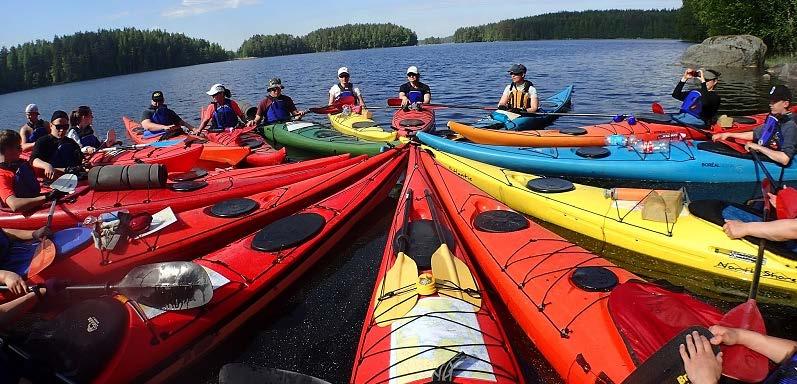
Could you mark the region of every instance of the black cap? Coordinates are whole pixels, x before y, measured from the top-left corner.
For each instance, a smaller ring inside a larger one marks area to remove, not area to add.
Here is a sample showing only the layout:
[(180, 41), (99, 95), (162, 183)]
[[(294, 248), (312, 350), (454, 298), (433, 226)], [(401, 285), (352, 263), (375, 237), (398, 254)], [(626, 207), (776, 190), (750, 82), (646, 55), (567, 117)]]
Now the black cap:
[(522, 64), (514, 64), (509, 68), (508, 72), (517, 74), (518, 73), (525, 74), (527, 71), (526, 67)]
[(163, 102), (164, 100), (163, 92), (161, 91), (154, 91), (151, 97), (153, 102), (154, 101), (159, 102)]
[(63, 118), (69, 120), (69, 116), (68, 115), (65, 111), (57, 110), (53, 112), (50, 122), (52, 122), (58, 119)]
[(784, 85), (777, 85), (772, 87), (769, 93), (769, 97), (770, 101), (788, 101), (790, 104), (792, 99), (792, 94), (788, 87)]

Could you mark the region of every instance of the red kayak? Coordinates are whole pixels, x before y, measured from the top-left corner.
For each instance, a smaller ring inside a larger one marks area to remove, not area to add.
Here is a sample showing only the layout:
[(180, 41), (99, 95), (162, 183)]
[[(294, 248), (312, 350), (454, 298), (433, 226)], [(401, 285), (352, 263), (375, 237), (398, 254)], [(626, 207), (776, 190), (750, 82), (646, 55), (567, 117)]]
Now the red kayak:
[[(254, 132), (254, 126), (250, 127), (243, 127), (221, 132), (209, 132), (206, 136), (209, 141), (228, 146), (238, 146), (250, 148), (251, 153), (245, 157), (244, 162), (247, 166), (253, 167), (273, 165), (279, 164), (283, 162), (286, 156), (286, 149), (282, 148), (276, 150), (261, 136)], [(200, 121), (204, 121), (206, 109), (200, 110)]]
[[(671, 339), (690, 326), (710, 326), (720, 321), (722, 314), (715, 308), (682, 293), (674, 293), (657, 286), (642, 282), (639, 277), (571, 243), (499, 202), (450, 171), (424, 151), (420, 155), (423, 168), (429, 173), (433, 187), (465, 246), (520, 326), (566, 383), (620, 383)], [(679, 359), (676, 345), (673, 355)]]
[(204, 147), (201, 145), (186, 146), (182, 145), (175, 145), (167, 147), (155, 147), (149, 146), (138, 148), (111, 148), (99, 151), (90, 156), (88, 161), (91, 166), (108, 165), (154, 164), (164, 164), (168, 172), (186, 172), (191, 170), (196, 164), (200, 157)]
[[(209, 351), (251, 317), (262, 312), (264, 307), (314, 265), (362, 218), (386, 197), (403, 169), (406, 157), (404, 151), (387, 151), (329, 178), (328, 184), (337, 187), (347, 186), (338, 192), (292, 215), (276, 220), (259, 230), (221, 249), (194, 260), (208, 271), (214, 286), (213, 299), (206, 306), (191, 310), (166, 312), (144, 307), (123, 299), (106, 301), (114, 310), (114, 326), (103, 333), (91, 334), (84, 325), (78, 332), (85, 335), (70, 335), (65, 346), (56, 339), (46, 345), (52, 349), (36, 355), (56, 354), (51, 359), (66, 367), (55, 367), (71, 379), (79, 382), (110, 383), (145, 382), (164, 382)], [(93, 316), (104, 320), (96, 313), (80, 313), (81, 320)], [(104, 353), (92, 354), (95, 345), (101, 345)], [(299, 195), (290, 198), (294, 206), (300, 205)], [(60, 358), (67, 354), (73, 358)]]
[[(330, 194), (351, 181), (355, 176), (373, 168), (378, 160), (367, 162), (365, 157), (359, 157), (356, 163), (290, 184), (239, 198), (224, 200), (174, 214), (177, 221), (161, 230), (139, 239), (130, 239), (120, 242), (113, 251), (101, 251), (94, 246), (89, 246), (57, 260), (37, 276), (28, 276), (30, 281), (41, 282), (50, 277), (80, 282), (109, 281), (120, 278), (131, 268), (139, 264), (175, 260), (186, 260), (219, 248), (267, 223), (296, 211)], [(142, 211), (154, 215), (157, 210), (147, 209)], [(381, 159), (385, 159), (396, 154), (385, 154)]]
[[(187, 175), (173, 174), (171, 182), (167, 182), (166, 188), (108, 191), (94, 191), (86, 183), (79, 185), (75, 192), (59, 201), (53, 216), (52, 227), (58, 229), (73, 226), (81, 222), (87, 217), (124, 209), (132, 213), (148, 210), (161, 210), (169, 205), (175, 213), (231, 198), (247, 196), (259, 192), (294, 183), (314, 176), (321, 175), (360, 161), (360, 159), (350, 159), (348, 155), (344, 155), (314, 160), (268, 167), (225, 170), (210, 172), (205, 175)], [(47, 222), (49, 204), (44, 204), (39, 210), (21, 213), (0, 210), (0, 228), (37, 229)], [(189, 181), (181, 181), (185, 178), (194, 178)]]
[(426, 132), (433, 130), (435, 122), (435, 114), (433, 109), (423, 109), (419, 111), (413, 109), (406, 111), (400, 108), (394, 114), (391, 123), (392, 127), (398, 131), (399, 136), (410, 136), (419, 131)]
[[(403, 189), (390, 230), (373, 295), (365, 319), (352, 371), (350, 383), (420, 383), (439, 382), (474, 383), (524, 383), (523, 378), (506, 335), (484, 286), (477, 275), (469, 254), (456, 234), (432, 188), (419, 160), (417, 147), (412, 147)], [(448, 367), (452, 369), (453, 377), (434, 376)]]
[[(225, 145), (211, 142), (203, 138), (189, 135), (181, 135), (170, 139), (185, 139), (186, 146), (202, 144), (203, 150), (200, 159), (211, 163), (230, 166), (234, 166), (241, 162), (244, 158), (250, 154), (250, 149), (247, 147)], [(148, 132), (137, 122), (125, 116), (122, 118), (129, 138), (136, 144), (147, 144), (156, 142), (160, 140), (161, 136), (148, 136)]]

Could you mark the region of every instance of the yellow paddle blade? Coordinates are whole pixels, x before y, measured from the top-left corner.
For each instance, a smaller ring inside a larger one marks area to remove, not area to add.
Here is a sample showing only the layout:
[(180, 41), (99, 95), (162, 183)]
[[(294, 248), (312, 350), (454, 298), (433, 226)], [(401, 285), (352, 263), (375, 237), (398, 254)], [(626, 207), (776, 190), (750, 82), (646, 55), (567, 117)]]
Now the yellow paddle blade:
[(418, 277), (418, 268), (415, 261), (400, 251), (393, 265), (387, 272), (379, 286), (378, 296), (375, 298), (374, 311), (374, 320), (378, 326), (388, 326), (394, 321), (406, 315), (416, 304), (418, 296), (414, 287)]
[(28, 269), (28, 276), (33, 276), (38, 274), (52, 263), (56, 254), (56, 249), (54, 243), (48, 239), (44, 239), (37, 247)]
[(474, 306), (474, 312), (481, 307), (481, 294), (477, 285), (475, 279), (467, 265), (460, 259), (452, 255), (445, 242), (436, 250), (431, 259), (432, 269), (432, 273), (437, 281), (438, 291), (439, 295), (444, 295), (466, 301)]

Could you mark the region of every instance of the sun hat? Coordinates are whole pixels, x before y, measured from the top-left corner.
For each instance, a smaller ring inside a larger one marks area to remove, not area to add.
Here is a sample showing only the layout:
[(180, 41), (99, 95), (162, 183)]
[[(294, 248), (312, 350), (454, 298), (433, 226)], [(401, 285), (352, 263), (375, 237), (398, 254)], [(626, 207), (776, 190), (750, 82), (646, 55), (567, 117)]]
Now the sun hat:
[(206, 92), (206, 94), (212, 96), (216, 94), (225, 92), (225, 87), (221, 84), (213, 84), (215, 85), (211, 86), (210, 90)]

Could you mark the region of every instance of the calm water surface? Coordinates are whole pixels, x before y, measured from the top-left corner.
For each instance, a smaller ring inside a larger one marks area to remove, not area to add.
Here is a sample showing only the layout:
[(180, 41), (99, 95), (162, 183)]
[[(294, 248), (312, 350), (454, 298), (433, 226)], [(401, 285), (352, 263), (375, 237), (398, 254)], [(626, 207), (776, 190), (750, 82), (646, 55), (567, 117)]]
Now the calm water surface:
[[(508, 80), (506, 69), (517, 61), (529, 67), (528, 79), (533, 81), (542, 98), (574, 83), (573, 112), (614, 114), (650, 111), (651, 102), (661, 102), (667, 110), (677, 109), (679, 102), (669, 96), (684, 68), (676, 62), (688, 44), (665, 40), (581, 40), (458, 44), (310, 54), (224, 62), (114, 77), (0, 95), (0, 128), (18, 128), (24, 121), (24, 105), (37, 102), (46, 120), (55, 108), (70, 111), (83, 104), (93, 108), (96, 129), (101, 133), (112, 127), (122, 134), (121, 115), (138, 118), (149, 103), (149, 94), (154, 90), (163, 90), (168, 104), (188, 121), (197, 123), (199, 110), (211, 100), (204, 92), (214, 83), (226, 84), (240, 103), (255, 105), (265, 94), (266, 84), (271, 77), (281, 77), (286, 91), (302, 109), (326, 104), (328, 88), (336, 82), (336, 68), (347, 66), (379, 121), (388, 123), (391, 111), (383, 107), (386, 98), (395, 97), (408, 65), (418, 65), (424, 82), (430, 85), (435, 103), (482, 105), (494, 105)], [(204, 361), (179, 378), (179, 382), (213, 382), (222, 363), (239, 361), (299, 371), (335, 382), (347, 382), (364, 315), (368, 305), (395, 202), (390, 199), (374, 211), (371, 219), (359, 224), (347, 238), (287, 294), (282, 297)], [(718, 88), (723, 100), (722, 113), (747, 114), (767, 110), (766, 92), (771, 85), (757, 70), (724, 70)], [(555, 230), (649, 278), (663, 278), (691, 288), (702, 278), (664, 264), (634, 263), (633, 255), (597, 244), (567, 231)], [(529, 381), (551, 383), (559, 380), (511, 320), (507, 325)], [(772, 334), (795, 337), (794, 312), (780, 308), (764, 307)], [(744, 200), (752, 188), (729, 189), (706, 186), (690, 188), (690, 193)], [(450, 109), (437, 111), (439, 130), (448, 119), (468, 120), (480, 117), (480, 111)], [(574, 126), (604, 122), (606, 118), (560, 118), (554, 126)], [(738, 299), (724, 297), (711, 301), (725, 308), (733, 306)], [(323, 117), (307, 116), (322, 121)]]

